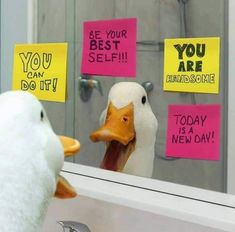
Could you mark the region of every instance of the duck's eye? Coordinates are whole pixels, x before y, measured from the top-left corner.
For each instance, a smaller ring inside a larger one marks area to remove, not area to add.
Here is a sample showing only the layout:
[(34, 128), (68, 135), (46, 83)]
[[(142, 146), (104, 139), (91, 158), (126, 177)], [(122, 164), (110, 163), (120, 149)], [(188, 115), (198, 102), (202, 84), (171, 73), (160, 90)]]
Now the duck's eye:
[(45, 119), (44, 118), (44, 114), (42, 110), (40, 113), (41, 120)]
[(142, 104), (145, 104), (146, 102), (146, 96), (143, 96), (142, 99)]

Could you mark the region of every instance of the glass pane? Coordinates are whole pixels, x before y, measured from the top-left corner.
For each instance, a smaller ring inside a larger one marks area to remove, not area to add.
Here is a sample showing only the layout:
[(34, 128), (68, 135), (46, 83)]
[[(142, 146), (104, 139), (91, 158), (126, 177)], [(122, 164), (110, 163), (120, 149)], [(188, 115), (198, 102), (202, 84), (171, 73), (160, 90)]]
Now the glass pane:
[[(156, 141), (155, 151), (154, 170), (152, 178), (187, 185), (224, 192), (226, 188), (226, 140), (227, 130), (226, 126), (227, 112), (227, 64), (226, 60), (227, 52), (227, 29), (226, 25), (227, 1), (215, 0), (145, 0), (98, 0), (83, 1), (49, 0), (51, 1), (42, 0), (38, 2), (38, 42), (61, 42), (65, 41), (69, 42), (68, 85), (68, 100), (65, 105), (58, 103), (45, 103), (46, 109), (53, 126), (57, 133), (64, 133), (74, 136), (80, 140), (82, 146), (80, 154), (74, 158), (74, 162), (91, 166), (99, 167), (105, 151), (105, 146), (101, 143), (93, 143), (89, 138), (90, 133), (99, 127), (99, 119), (101, 112), (106, 108), (108, 92), (114, 83), (122, 81), (135, 81), (141, 84), (146, 81), (153, 83), (154, 88), (149, 94), (149, 100), (154, 113), (158, 119), (159, 125)], [(138, 22), (137, 31), (137, 76), (135, 80), (124, 78), (115, 78), (96, 76), (94, 77), (103, 89), (94, 88), (85, 101), (82, 91), (79, 87), (82, 46), (83, 22), (86, 21), (117, 18), (129, 18), (136, 17)], [(220, 76), (220, 89), (219, 94), (204, 94), (172, 93), (163, 91), (163, 46), (165, 38), (194, 37), (212, 37), (221, 37)], [(220, 161), (208, 161), (184, 159), (170, 159), (165, 157), (165, 151), (168, 105), (173, 104), (210, 104), (212, 103), (220, 103), (222, 107), (222, 116), (220, 156)]]

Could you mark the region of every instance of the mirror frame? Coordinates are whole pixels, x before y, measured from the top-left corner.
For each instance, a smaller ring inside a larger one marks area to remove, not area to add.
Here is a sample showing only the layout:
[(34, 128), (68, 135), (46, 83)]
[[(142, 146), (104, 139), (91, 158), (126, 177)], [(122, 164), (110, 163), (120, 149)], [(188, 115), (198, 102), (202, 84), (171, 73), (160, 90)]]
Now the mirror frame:
[[(32, 29), (36, 24), (35, 18), (36, 16), (35, 6), (37, 6), (37, 0), (20, 0), (12, 2), (7, 0), (2, 0), (0, 9), (1, 11), (1, 42), (0, 46), (1, 50), (1, 57), (5, 57), (0, 62), (1, 92), (11, 89), (11, 78), (1, 78), (7, 76), (11, 76), (12, 63), (13, 63), (12, 55), (13, 53), (12, 48), (15, 43), (24, 42), (30, 42), (35, 41), (35, 30)], [(79, 173), (82, 166), (82, 171), (81, 175), (86, 175), (92, 178), (99, 178), (107, 180), (111, 182), (121, 182), (125, 185), (133, 186), (144, 189), (154, 191), (163, 191), (168, 192), (171, 194), (182, 195), (189, 198), (195, 198), (220, 204), (220, 200), (224, 201), (224, 194), (213, 192), (209, 195), (207, 190), (192, 188), (187, 186), (183, 186), (166, 182), (122, 174), (117, 175), (103, 170), (94, 170), (93, 168), (80, 165), (78, 165)], [(228, 152), (227, 167), (227, 192), (231, 194), (235, 194), (235, 168), (235, 159), (234, 155), (235, 149), (235, 142), (233, 141), (235, 137), (235, 95), (233, 94), (235, 87), (235, 81), (233, 76), (235, 72), (235, 45), (233, 41), (235, 41), (235, 29), (233, 24), (229, 23), (228, 52), (228, 62), (229, 66), (228, 73), (229, 88), (228, 97), (228, 135), (227, 148)], [(235, 22), (235, 15), (232, 13), (235, 12), (235, 1), (231, 0), (225, 0), (225, 3), (229, 5), (228, 9), (229, 13), (228, 21), (231, 22)], [(73, 167), (66, 163), (64, 171), (69, 172), (68, 167)], [(14, 31), (15, 27), (21, 28), (21, 31)], [(232, 206), (235, 207), (235, 202), (232, 202)], [(76, 167), (71, 169), (75, 171)], [(12, 50), (12, 54), (8, 52)], [(14, 14), (14, 20), (12, 17)], [(25, 22), (29, 22), (26, 25)]]
[(234, 60), (235, 54), (235, 31), (234, 24), (231, 22), (235, 22), (235, 17), (234, 13), (235, 7), (235, 2), (231, 0), (228, 0), (228, 6), (229, 4), (228, 11), (229, 16), (228, 19), (228, 26), (229, 24), (228, 31), (228, 84), (229, 82), (228, 89), (228, 132), (227, 139), (228, 137), (227, 146), (228, 157), (227, 162), (227, 193), (234, 194), (235, 194), (235, 159), (234, 153), (235, 151), (235, 145), (234, 141), (235, 135), (235, 96), (234, 92), (235, 86), (235, 82), (234, 78), (235, 72), (235, 58)]

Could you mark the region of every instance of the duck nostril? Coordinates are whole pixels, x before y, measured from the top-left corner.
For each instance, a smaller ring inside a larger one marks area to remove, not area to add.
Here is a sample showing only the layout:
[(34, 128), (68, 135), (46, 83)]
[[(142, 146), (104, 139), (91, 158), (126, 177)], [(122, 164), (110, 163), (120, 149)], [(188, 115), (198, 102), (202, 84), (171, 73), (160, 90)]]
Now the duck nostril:
[(128, 117), (124, 116), (122, 119), (123, 122), (128, 122)]

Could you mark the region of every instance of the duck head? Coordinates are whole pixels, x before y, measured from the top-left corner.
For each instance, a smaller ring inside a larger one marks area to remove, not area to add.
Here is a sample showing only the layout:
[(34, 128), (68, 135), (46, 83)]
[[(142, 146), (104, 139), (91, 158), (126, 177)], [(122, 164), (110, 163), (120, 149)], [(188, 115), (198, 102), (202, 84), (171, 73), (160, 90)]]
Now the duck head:
[[(103, 160), (101, 164), (101, 168), (116, 171), (125, 171), (127, 164), (133, 161), (133, 163), (142, 162), (141, 160), (148, 160), (149, 147), (154, 148), (156, 133), (158, 125), (157, 120), (151, 109), (145, 89), (137, 83), (133, 82), (121, 82), (114, 85), (110, 90), (106, 109), (103, 112), (101, 116), (102, 126), (97, 130), (91, 133), (90, 137), (93, 142), (104, 141), (106, 142), (107, 146), (106, 152)], [(133, 169), (138, 169), (140, 164), (134, 165)], [(151, 154), (152, 158), (155, 154)]]
[[(53, 182), (57, 183), (57, 186), (49, 186), (55, 190), (55, 196), (59, 198), (70, 198), (76, 196), (76, 192), (72, 186), (60, 175), (60, 171), (63, 165), (64, 157), (75, 155), (80, 149), (80, 145), (77, 140), (63, 136), (57, 136), (53, 131), (44, 109), (42, 105), (35, 96), (27, 92), (21, 91), (10, 91), (0, 95), (0, 108), (1, 112), (0, 119), (0, 129), (2, 134), (0, 138), (0, 148), (1, 152), (0, 157), (2, 163), (9, 163), (9, 167), (12, 165), (12, 170), (9, 168), (9, 172), (19, 169), (24, 169), (24, 165), (28, 169), (32, 169), (37, 173), (40, 180), (41, 175), (44, 175), (42, 170), (48, 170), (48, 175), (50, 175), (54, 178)], [(10, 154), (7, 156), (3, 155), (5, 154)]]

